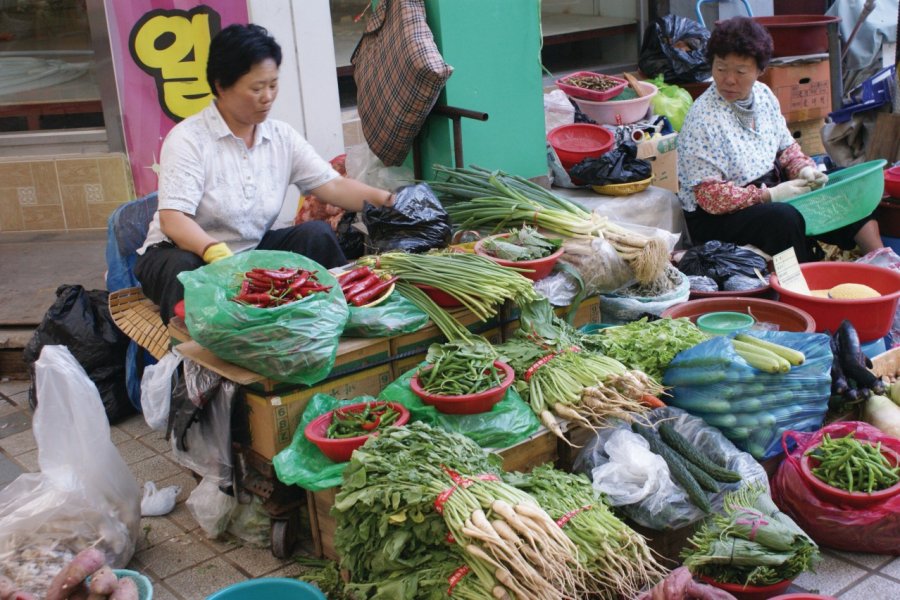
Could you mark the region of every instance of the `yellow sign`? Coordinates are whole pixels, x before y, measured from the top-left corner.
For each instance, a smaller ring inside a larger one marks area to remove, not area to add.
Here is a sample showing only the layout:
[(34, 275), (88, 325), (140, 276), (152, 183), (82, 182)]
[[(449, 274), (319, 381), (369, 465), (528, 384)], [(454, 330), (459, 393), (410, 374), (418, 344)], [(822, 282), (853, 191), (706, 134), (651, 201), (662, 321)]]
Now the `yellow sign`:
[(136, 64), (155, 79), (160, 105), (165, 113), (175, 121), (179, 121), (200, 111), (208, 105), (212, 96), (206, 77), (206, 70), (210, 40), (221, 28), (219, 14), (206, 6), (199, 6), (188, 11), (158, 9), (147, 12), (133, 27), (129, 40), (129, 50)]

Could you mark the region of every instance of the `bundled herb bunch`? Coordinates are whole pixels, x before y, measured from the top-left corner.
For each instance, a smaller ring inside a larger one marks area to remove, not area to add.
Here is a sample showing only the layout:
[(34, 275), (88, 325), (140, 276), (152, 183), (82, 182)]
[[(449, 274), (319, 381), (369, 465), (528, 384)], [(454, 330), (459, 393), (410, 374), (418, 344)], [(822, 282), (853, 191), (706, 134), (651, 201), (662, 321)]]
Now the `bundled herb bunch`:
[[(639, 548), (623, 549), (637, 540), (619, 523), (606, 518), (605, 511), (569, 517), (572, 526), (568, 533), (542, 506), (562, 515), (597, 500), (583, 489), (575, 495), (573, 482), (563, 487), (546, 472), (541, 484), (533, 478), (528, 487), (539, 492), (540, 500), (504, 481), (498, 471), (499, 459), (484, 452), (468, 438), (418, 423), (388, 431), (353, 454), (333, 509), (337, 520), (336, 547), (353, 579), (350, 586), (360, 597), (402, 599), (456, 597), (475, 600), (499, 599), (588, 598), (606, 590), (604, 597), (612, 597), (612, 589), (630, 590), (658, 573), (658, 566)], [(638, 561), (620, 579), (596, 570), (621, 560), (609, 555), (618, 553)]]
[(790, 517), (779, 511), (764, 488), (755, 485), (744, 487), (725, 496), (722, 513), (709, 517), (689, 540), (689, 547), (682, 552), (683, 563), (696, 575), (703, 575), (719, 582), (762, 586), (775, 584), (795, 577), (805, 571), (812, 569), (819, 560), (818, 546)]

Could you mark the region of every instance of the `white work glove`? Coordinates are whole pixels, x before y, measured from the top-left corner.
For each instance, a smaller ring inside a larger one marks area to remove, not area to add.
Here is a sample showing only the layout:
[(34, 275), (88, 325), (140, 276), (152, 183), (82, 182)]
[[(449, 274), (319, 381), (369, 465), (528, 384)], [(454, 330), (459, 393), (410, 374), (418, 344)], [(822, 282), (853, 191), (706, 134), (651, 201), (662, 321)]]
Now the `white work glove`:
[(797, 196), (810, 192), (811, 190), (809, 183), (804, 179), (794, 179), (778, 184), (776, 187), (768, 188), (771, 202), (783, 202), (791, 199)]
[(828, 181), (828, 176), (813, 166), (807, 166), (802, 168), (798, 175), (800, 179), (806, 180), (813, 191), (824, 186)]

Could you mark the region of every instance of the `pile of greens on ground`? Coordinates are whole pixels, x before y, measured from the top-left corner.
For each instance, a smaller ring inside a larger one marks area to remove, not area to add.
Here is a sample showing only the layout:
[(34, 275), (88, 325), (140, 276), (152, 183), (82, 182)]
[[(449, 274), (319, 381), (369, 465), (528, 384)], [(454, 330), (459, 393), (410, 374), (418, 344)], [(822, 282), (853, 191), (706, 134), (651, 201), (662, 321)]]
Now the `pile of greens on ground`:
[(696, 575), (704, 575), (719, 582), (763, 586), (775, 584), (795, 577), (805, 571), (812, 569), (819, 560), (818, 546), (791, 518), (778, 510), (765, 489), (760, 486), (748, 486), (725, 496), (723, 512), (707, 519), (689, 540), (689, 547), (682, 552), (683, 563)]
[(487, 238), (482, 242), (481, 248), (490, 255), (500, 259), (512, 261), (522, 261), (539, 259), (549, 256), (558, 250), (562, 242), (561, 238), (548, 238), (537, 232), (534, 228), (524, 225), (519, 229), (513, 229), (504, 237), (498, 236)]

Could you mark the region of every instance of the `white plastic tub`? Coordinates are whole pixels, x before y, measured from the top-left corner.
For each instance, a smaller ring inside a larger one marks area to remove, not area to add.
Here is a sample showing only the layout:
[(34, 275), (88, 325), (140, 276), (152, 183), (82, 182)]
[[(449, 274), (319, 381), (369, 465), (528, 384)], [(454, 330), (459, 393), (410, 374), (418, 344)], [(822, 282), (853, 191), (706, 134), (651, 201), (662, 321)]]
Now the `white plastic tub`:
[(633, 123), (642, 120), (647, 113), (652, 99), (658, 92), (658, 88), (650, 82), (638, 82), (646, 96), (620, 101), (613, 100), (601, 101), (590, 101), (569, 96), (578, 106), (583, 113), (599, 124), (620, 125)]

